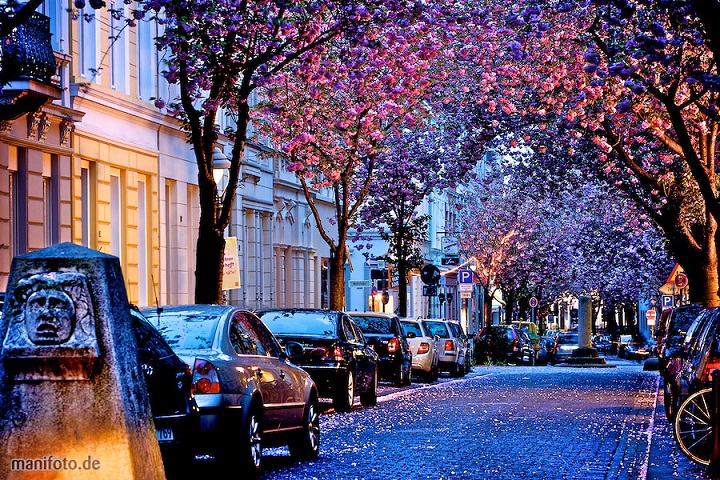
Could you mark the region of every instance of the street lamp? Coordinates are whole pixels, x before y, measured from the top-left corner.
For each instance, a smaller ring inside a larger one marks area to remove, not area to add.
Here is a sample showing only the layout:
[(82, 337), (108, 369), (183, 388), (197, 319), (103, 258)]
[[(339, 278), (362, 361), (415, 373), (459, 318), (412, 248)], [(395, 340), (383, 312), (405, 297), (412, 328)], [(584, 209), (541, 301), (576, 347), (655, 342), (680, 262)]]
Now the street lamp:
[[(224, 177), (225, 171), (229, 169), (231, 165), (231, 163), (227, 156), (225, 155), (219, 147), (215, 147), (214, 151), (213, 160), (213, 177), (215, 182), (218, 187)], [(218, 188), (219, 192), (221, 190)]]

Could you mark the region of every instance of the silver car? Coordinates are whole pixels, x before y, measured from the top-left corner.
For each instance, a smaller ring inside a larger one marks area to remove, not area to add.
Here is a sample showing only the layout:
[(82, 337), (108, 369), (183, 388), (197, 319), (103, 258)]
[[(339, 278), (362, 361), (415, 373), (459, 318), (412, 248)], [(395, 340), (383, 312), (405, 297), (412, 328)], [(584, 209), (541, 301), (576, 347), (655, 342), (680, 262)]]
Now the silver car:
[(287, 342), (284, 350), (270, 331), (254, 313), (236, 307), (221, 305), (185, 305), (145, 308), (141, 311), (183, 361), (191, 366), (196, 401), (199, 408), (200, 424), (194, 447), (196, 454), (203, 458), (214, 458), (233, 470), (240, 466), (246, 478), (257, 477), (261, 467), (262, 447), (267, 446), (287, 446), (296, 458), (313, 459), (318, 456), (320, 435), (318, 393), (315, 383), (307, 372), (290, 362), (302, 356), (303, 348), (298, 343)]
[(456, 322), (444, 319), (424, 319), (432, 335), (440, 338), (435, 342), (438, 349), (440, 370), (449, 372), (451, 376), (463, 376), (470, 371), (470, 360), (468, 354), (468, 339), (462, 330), (462, 327)]
[(436, 342), (439, 341), (439, 337), (431, 335), (428, 327), (422, 319), (414, 319), (404, 318), (400, 320), (412, 353), (412, 372), (426, 381), (432, 381), (438, 378), (439, 374), (439, 357)]

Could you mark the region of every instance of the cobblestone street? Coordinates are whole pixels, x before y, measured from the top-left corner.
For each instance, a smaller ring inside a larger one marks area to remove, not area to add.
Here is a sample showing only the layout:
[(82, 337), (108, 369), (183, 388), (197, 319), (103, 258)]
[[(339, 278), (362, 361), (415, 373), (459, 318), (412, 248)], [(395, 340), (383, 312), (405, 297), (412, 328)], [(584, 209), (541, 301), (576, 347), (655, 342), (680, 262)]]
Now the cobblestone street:
[(414, 384), (412, 389), (396, 390), (386, 386), (376, 408), (359, 408), (344, 414), (329, 411), (321, 417), (322, 444), (320, 457), (316, 462), (293, 463), (283, 449), (266, 450), (264, 479), (619, 479), (703, 478), (703, 469), (689, 461), (676, 447), (662, 409), (662, 391), (658, 392), (658, 372), (643, 371), (640, 363), (617, 360), (615, 368), (524, 367), (474, 367), (473, 372), (463, 379), (444, 378), (432, 385)]

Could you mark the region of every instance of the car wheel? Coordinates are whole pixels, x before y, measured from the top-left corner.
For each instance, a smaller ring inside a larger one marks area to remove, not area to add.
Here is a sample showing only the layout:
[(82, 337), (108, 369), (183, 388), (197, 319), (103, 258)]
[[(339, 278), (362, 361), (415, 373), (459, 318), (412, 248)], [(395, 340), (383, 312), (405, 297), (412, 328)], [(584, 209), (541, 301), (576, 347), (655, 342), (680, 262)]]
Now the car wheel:
[[(245, 427), (243, 443), (243, 447), (241, 451), (241, 461), (244, 466), (249, 478), (256, 478), (259, 474), (261, 469), (262, 449), (261, 417), (258, 412), (257, 408), (252, 408), (247, 420)], [(226, 459), (228, 463), (232, 463), (232, 457)]]
[(394, 386), (399, 387), (401, 387), (405, 385), (405, 380), (404, 365), (400, 364), (397, 371), (394, 376), (393, 382)]
[(354, 376), (352, 371), (348, 370), (345, 379), (345, 385), (340, 385), (333, 400), (335, 409), (339, 411), (349, 411), (353, 407), (355, 391)]
[(304, 460), (309, 460), (317, 458), (319, 453), (320, 435), (319, 412), (319, 405), (317, 397), (313, 395), (307, 405), (304, 415), (302, 430), (297, 439), (288, 446), (292, 456)]
[(410, 386), (412, 383), (412, 369), (410, 365), (408, 365), (406, 371), (406, 378), (405, 376), (404, 386)]
[(363, 406), (375, 406), (377, 403), (377, 397), (378, 375), (377, 370), (376, 370), (371, 381), (371, 385), (367, 391), (360, 394), (360, 401)]

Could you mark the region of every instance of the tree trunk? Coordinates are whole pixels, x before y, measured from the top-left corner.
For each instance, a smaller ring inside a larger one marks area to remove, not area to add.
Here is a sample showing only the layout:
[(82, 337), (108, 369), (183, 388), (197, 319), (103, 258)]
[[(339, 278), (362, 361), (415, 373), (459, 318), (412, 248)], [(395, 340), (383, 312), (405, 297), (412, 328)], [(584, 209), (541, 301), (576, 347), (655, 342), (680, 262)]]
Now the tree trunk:
[(483, 290), (484, 300), (484, 322), (486, 326), (492, 326), (492, 303), (493, 297), (491, 294), (489, 286), (484, 286)]
[(196, 275), (195, 298), (196, 303), (205, 304), (218, 304), (222, 303), (222, 281), (225, 240), (222, 233), (215, 228), (200, 228), (197, 244), (196, 265)]
[(503, 295), (506, 302), (505, 319), (505, 324), (511, 324), (513, 318), (514, 306), (516, 298), (516, 293), (513, 289), (509, 291), (503, 291)]
[(398, 282), (398, 317), (407, 317), (407, 269), (407, 262), (403, 259), (399, 259), (397, 264)]
[(339, 246), (331, 249), (331, 256), (329, 264), (330, 286), (329, 310), (345, 310), (345, 267), (346, 253), (345, 244), (341, 243)]

